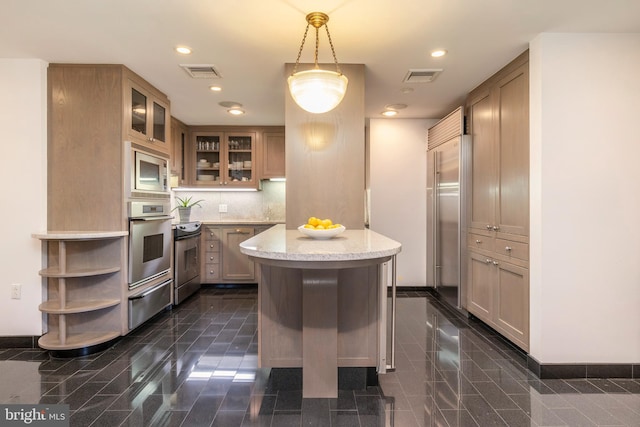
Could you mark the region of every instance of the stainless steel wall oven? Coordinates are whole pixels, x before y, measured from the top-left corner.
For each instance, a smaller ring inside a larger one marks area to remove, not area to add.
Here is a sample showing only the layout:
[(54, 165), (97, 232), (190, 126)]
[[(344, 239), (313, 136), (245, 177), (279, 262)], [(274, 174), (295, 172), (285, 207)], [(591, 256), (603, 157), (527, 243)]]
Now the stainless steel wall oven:
[(134, 201), (129, 203), (129, 233), (128, 286), (130, 291), (129, 300), (129, 329), (135, 328), (171, 304), (171, 295), (173, 278), (171, 268), (172, 232), (170, 209), (170, 202), (162, 200)]

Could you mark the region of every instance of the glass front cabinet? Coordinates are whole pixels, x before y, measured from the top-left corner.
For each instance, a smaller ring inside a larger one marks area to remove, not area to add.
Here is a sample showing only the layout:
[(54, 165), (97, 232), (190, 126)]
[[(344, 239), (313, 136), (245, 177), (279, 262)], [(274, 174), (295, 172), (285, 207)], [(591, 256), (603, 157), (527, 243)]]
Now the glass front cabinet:
[(161, 93), (157, 93), (152, 89), (130, 78), (128, 81), (128, 89), (126, 93), (127, 99), (126, 105), (128, 128), (128, 134), (131, 139), (155, 149), (168, 153), (169, 130), (170, 114), (169, 103), (165, 96)]
[(256, 132), (194, 132), (192, 142), (191, 171), (191, 181), (194, 186), (217, 187), (223, 187), (258, 188), (258, 178), (256, 172)]

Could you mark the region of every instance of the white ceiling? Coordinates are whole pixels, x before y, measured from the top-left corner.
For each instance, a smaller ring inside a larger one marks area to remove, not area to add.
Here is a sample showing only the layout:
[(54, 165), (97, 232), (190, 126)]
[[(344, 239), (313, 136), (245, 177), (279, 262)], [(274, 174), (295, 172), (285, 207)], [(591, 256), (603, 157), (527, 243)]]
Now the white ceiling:
[[(331, 16), (328, 24), (339, 63), (366, 64), (366, 118), (377, 118), (387, 104), (408, 104), (398, 118), (440, 118), (463, 102), (465, 94), (527, 48), (530, 41), (541, 32), (640, 32), (640, 0), (323, 0), (2, 0), (0, 11), (0, 58), (40, 58), (49, 62), (92, 63), (121, 63), (132, 69), (169, 96), (173, 115), (188, 124), (284, 125), (285, 63), (294, 63), (306, 24), (307, 12), (320, 11)], [(444, 70), (433, 83), (426, 84), (403, 84), (402, 80), (409, 69), (440, 68)], [(218, 80), (192, 79), (178, 64), (213, 64), (223, 76)], [(232, 118), (217, 104), (222, 100), (242, 103), (248, 114)], [(320, 32), (320, 62), (332, 62), (326, 35)], [(313, 36), (311, 32), (300, 62), (313, 62)], [(178, 45), (185, 45), (194, 49), (190, 56), (179, 56), (173, 49)], [(429, 52), (437, 48), (448, 49), (449, 55), (439, 59), (430, 58)], [(215, 83), (224, 87), (221, 93), (212, 93), (207, 87)], [(406, 86), (415, 89), (410, 93), (401, 92)]]

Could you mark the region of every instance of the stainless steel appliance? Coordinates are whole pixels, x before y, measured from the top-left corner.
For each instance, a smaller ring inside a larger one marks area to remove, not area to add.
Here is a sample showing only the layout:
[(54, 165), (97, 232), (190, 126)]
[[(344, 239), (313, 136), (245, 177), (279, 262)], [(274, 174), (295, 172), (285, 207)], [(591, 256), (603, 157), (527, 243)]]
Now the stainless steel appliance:
[(129, 203), (129, 289), (143, 285), (156, 277), (170, 272), (171, 264), (171, 225), (170, 206), (169, 202), (155, 201), (150, 202), (137, 201)]
[(173, 279), (171, 272), (171, 226), (170, 205), (169, 201), (155, 200), (153, 201), (133, 201), (129, 203), (129, 256), (128, 260), (129, 312), (129, 328), (133, 329), (171, 304), (171, 294)]
[(464, 247), (463, 236), (465, 213), (464, 199), (465, 181), (465, 164), (470, 146), (469, 136), (458, 135), (427, 152), (427, 285), (433, 287), (444, 301), (457, 308), (461, 308), (461, 299), (465, 297), (462, 286), (465, 266), (462, 262), (462, 252)]
[(129, 172), (128, 180), (129, 196), (135, 198), (156, 199), (154, 198), (169, 199), (170, 197), (168, 178), (168, 165), (169, 159), (166, 155), (130, 142), (127, 151), (126, 161)]
[(182, 302), (188, 297), (200, 289), (200, 246), (201, 226), (200, 222), (179, 223), (174, 230), (174, 306)]

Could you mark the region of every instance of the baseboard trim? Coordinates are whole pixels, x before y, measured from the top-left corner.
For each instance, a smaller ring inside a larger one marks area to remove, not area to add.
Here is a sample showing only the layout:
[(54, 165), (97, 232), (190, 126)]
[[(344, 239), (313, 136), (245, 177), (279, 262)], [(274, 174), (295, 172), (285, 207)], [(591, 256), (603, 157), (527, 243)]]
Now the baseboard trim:
[(631, 379), (640, 378), (640, 364), (542, 364), (528, 354), (527, 359), (527, 365), (528, 369), (541, 379), (570, 379), (585, 378), (583, 379), (596, 378), (602, 379), (609, 378), (620, 378)]
[(38, 343), (39, 336), (0, 336), (0, 349), (19, 348), (39, 348), (37, 343)]

